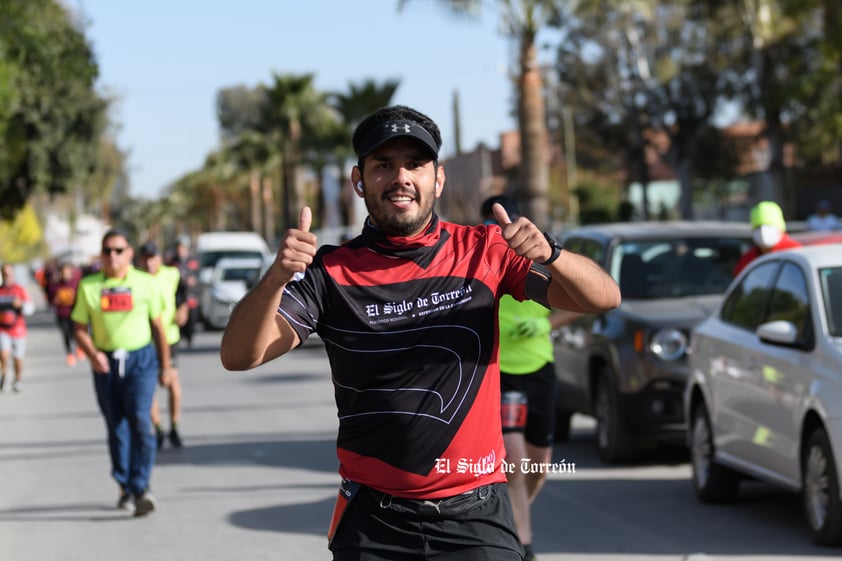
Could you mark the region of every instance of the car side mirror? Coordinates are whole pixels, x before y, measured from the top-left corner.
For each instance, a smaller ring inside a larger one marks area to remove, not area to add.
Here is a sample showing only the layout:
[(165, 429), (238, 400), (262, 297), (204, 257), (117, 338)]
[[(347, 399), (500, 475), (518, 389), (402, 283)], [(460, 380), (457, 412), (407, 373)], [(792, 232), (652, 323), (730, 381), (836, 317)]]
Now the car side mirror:
[(798, 331), (796, 326), (791, 322), (783, 320), (777, 320), (762, 324), (756, 328), (756, 333), (761, 341), (774, 344), (793, 346), (797, 346), (799, 342), (798, 339)]

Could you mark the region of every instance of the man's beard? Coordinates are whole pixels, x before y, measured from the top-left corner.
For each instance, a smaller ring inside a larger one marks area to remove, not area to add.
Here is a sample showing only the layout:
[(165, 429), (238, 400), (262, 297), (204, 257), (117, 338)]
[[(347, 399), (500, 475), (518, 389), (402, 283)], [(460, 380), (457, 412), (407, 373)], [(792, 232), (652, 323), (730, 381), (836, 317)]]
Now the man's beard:
[(420, 211), (413, 217), (401, 213), (389, 214), (382, 212), (383, 205), (390, 203), (379, 198), (373, 198), (366, 192), (364, 197), (366, 208), (376, 227), (385, 235), (395, 237), (405, 237), (415, 234), (425, 226), (430, 221), (435, 205), (435, 198), (431, 195), (429, 204), (425, 203), (426, 198), (416, 199)]

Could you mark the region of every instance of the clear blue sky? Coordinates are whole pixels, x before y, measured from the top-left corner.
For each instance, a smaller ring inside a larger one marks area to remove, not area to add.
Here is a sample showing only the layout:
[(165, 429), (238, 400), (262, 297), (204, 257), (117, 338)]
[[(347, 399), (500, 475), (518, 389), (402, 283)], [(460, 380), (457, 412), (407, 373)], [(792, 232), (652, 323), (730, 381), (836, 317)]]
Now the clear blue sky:
[(128, 152), (132, 195), (156, 198), (162, 187), (202, 165), (206, 155), (218, 145), (218, 129), (214, 106), (217, 90), (236, 85), (254, 86), (271, 82), (273, 73), (314, 73), (316, 87), (324, 91), (346, 91), (350, 81), (399, 79), (401, 83), (393, 102), (413, 106), (435, 119), (442, 130), (444, 157), (453, 153), (452, 95), (458, 90), (462, 119), (462, 149), (471, 150), (480, 142), (497, 148), (499, 133), (514, 128), (512, 86), (507, 72), (514, 60), (512, 46), (498, 31), (498, 14), (487, 8), (478, 22), (455, 17), (434, 0), (413, 0), (400, 14), (395, 0), (146, 0), (140, 3), (109, 0), (65, 0), (87, 20), (86, 34), (92, 43), (100, 65), (100, 89), (119, 98), (111, 117), (121, 126), (116, 140)]

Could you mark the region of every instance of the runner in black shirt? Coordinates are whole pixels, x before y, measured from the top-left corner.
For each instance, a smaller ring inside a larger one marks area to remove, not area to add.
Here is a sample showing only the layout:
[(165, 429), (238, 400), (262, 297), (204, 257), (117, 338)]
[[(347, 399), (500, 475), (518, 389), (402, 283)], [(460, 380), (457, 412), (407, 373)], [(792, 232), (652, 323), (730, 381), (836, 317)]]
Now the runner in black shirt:
[(400, 105), (379, 110), (359, 124), (352, 140), (359, 159), (350, 176), (356, 193), (365, 200), (369, 215), (361, 235), (338, 247), (317, 247), (309, 207), (301, 210), (298, 227), (287, 231), (273, 265), (254, 289), (234, 309), (223, 337), (221, 355), (224, 367), (234, 370), (250, 369), (290, 351), (315, 330), (323, 340), (331, 365), (340, 423), (337, 444), (342, 484), (329, 534), (334, 560), (417, 559), (522, 559), (522, 554), (513, 523), (502, 460), (505, 456), (501, 431), (496, 301), (504, 294), (578, 312), (599, 312), (619, 305), (619, 290), (611, 278), (591, 260), (559, 249), (526, 217), (511, 221), (501, 205), (493, 210), (499, 225), (462, 226), (438, 220), (433, 207), (445, 183), (445, 171), (437, 162), (441, 139), (437, 125), (422, 113)]

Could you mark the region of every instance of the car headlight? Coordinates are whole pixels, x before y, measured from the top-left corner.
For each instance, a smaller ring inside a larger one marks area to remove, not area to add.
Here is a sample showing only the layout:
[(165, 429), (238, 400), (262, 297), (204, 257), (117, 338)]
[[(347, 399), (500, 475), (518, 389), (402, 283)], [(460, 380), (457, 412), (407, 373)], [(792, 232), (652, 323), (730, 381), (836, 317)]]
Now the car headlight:
[(656, 356), (665, 361), (673, 361), (682, 358), (685, 354), (687, 350), (688, 342), (687, 338), (683, 332), (674, 328), (663, 328), (656, 331), (652, 337), (649, 346), (650, 351)]

